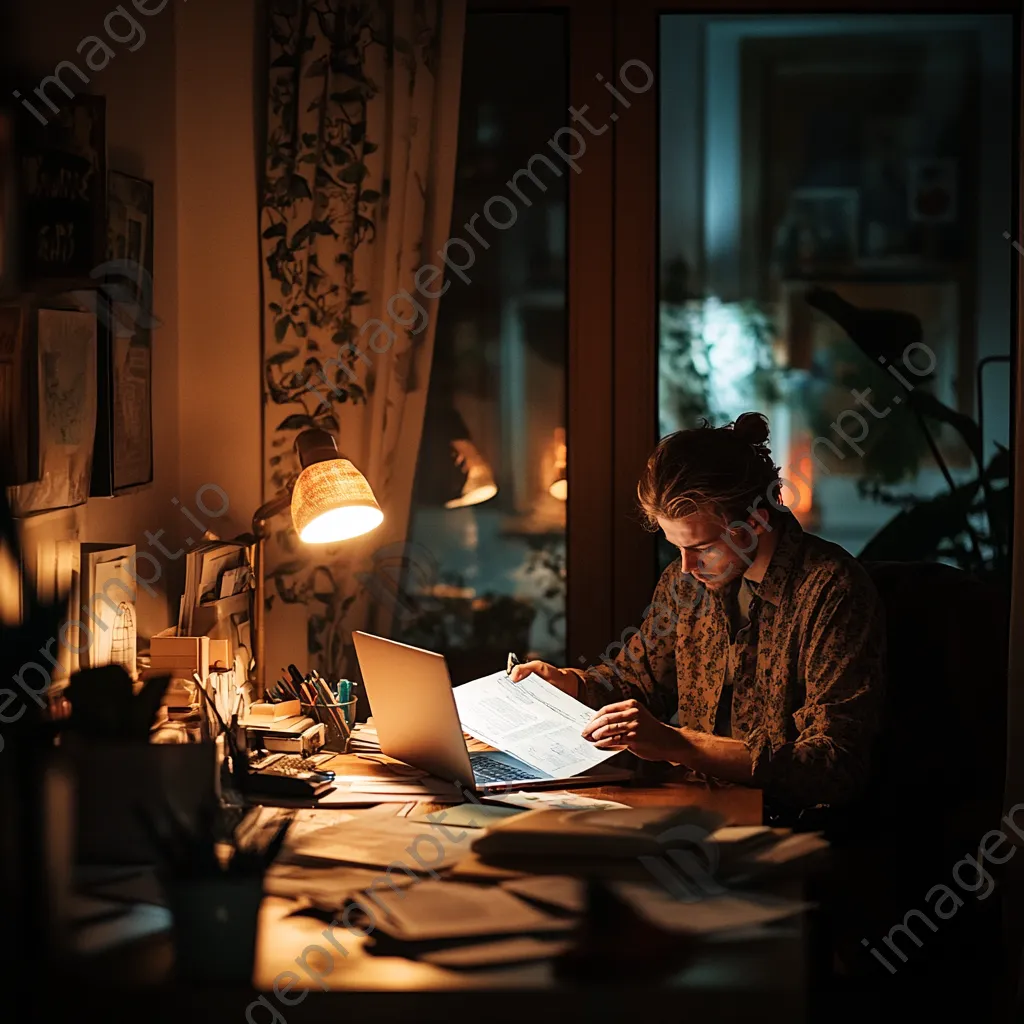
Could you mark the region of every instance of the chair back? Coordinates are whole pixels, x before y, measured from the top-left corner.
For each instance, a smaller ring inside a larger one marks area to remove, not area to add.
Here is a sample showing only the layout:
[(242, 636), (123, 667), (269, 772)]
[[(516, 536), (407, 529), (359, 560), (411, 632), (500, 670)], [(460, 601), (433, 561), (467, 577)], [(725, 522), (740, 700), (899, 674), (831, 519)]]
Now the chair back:
[(865, 562), (865, 566), (878, 589), (885, 609), (888, 647), (885, 712), (873, 762), (868, 801), (887, 823), (908, 825), (908, 816), (926, 815), (949, 843), (977, 842), (985, 829), (998, 825), (1005, 774), (1009, 596), (995, 586), (957, 568), (938, 563)]

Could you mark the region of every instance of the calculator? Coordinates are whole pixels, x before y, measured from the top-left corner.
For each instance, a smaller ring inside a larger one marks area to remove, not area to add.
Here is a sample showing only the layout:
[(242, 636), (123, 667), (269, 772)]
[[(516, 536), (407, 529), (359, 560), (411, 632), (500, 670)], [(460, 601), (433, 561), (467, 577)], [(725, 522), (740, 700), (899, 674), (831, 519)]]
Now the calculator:
[(304, 758), (297, 755), (293, 755), (277, 752), (272, 752), (258, 758), (250, 760), (250, 771), (264, 771), (268, 769), (273, 769), (274, 774), (302, 777), (308, 773), (314, 773), (334, 779), (335, 773), (321, 766), (335, 756), (330, 753), (319, 753)]

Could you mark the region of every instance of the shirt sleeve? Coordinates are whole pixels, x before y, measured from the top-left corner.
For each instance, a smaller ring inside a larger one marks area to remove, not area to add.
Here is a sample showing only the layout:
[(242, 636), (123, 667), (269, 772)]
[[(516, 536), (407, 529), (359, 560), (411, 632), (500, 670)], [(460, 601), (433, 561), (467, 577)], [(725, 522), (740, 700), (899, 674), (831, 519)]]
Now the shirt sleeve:
[(676, 680), (675, 656), (678, 616), (678, 563), (673, 563), (662, 574), (650, 604), (645, 610), (641, 626), (624, 629), (619, 640), (609, 644), (597, 665), (593, 665), (584, 670), (574, 670), (581, 676), (581, 700), (596, 709), (626, 699), (635, 699), (664, 722), (678, 709), (678, 696)]
[(753, 783), (763, 789), (768, 797), (797, 808), (847, 803), (859, 796), (868, 779), (870, 749), (880, 723), (884, 680), (885, 634), (881, 600), (867, 574), (852, 569), (846, 577), (826, 586), (810, 611), (801, 661), (805, 696), (804, 704), (793, 715), (798, 736), (773, 751), (767, 737), (754, 730), (746, 741), (751, 754)]

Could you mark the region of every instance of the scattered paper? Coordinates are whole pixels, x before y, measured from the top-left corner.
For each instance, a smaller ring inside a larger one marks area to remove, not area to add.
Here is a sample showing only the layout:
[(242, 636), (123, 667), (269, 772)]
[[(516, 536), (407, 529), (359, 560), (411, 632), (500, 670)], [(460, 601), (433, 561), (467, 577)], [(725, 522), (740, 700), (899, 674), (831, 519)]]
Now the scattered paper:
[(724, 826), (714, 831), (708, 838), (712, 841), (721, 844), (730, 844), (747, 842), (753, 839), (764, 837), (774, 834), (773, 829), (769, 826)]
[(752, 859), (756, 864), (764, 866), (784, 864), (830, 847), (828, 841), (824, 839), (821, 833), (810, 832), (808, 833), (796, 833), (785, 837), (771, 847), (760, 851), (753, 855)]
[(417, 795), (404, 789), (375, 793), (361, 790), (333, 789), (320, 797), (316, 803), (322, 808), (331, 808), (352, 807), (367, 808), (382, 804), (403, 804), (413, 801), (424, 801), (443, 804), (457, 804), (462, 802), (462, 794), (449, 795), (434, 793)]
[(450, 783), (443, 780), (425, 777), (421, 779), (394, 776), (390, 777), (358, 775), (336, 775), (332, 782), (340, 790), (355, 793), (359, 792), (371, 794), (402, 793), (429, 799), (435, 795), (449, 795), (462, 797), (460, 791)]
[(703, 899), (688, 901), (675, 899), (663, 889), (636, 882), (612, 882), (613, 889), (650, 923), (666, 930), (700, 935), (767, 924), (800, 914), (814, 905), (809, 903), (782, 898), (762, 893), (742, 892), (729, 892)]
[(395, 817), (383, 818), (355, 819), (287, 838), (282, 855), (289, 859), (299, 857), (384, 868), (392, 867), (414, 874), (430, 873), (454, 863), (464, 855), (469, 848), (472, 837), (480, 834), (480, 830), (449, 830), (440, 826)]
[(617, 751), (602, 750), (582, 738), (582, 729), (593, 716), (593, 710), (533, 674), (514, 684), (505, 672), (500, 671), (456, 687), (453, 691), (462, 727), (473, 736), (522, 760), (532, 767), (554, 777), (574, 776), (596, 766), (614, 755)]
[(378, 926), (386, 933), (396, 938), (417, 941), (522, 932), (564, 931), (572, 928), (575, 922), (566, 918), (556, 918), (544, 913), (498, 887), (446, 881), (424, 881), (410, 888), (396, 892), (381, 890), (375, 893), (375, 901), (384, 912), (378, 916)]
[(445, 809), (441, 812), (418, 811), (407, 816), (411, 820), (440, 822), (449, 827), (464, 826), (479, 828), (486, 828), (514, 815), (523, 813), (525, 808), (510, 806), (491, 806), (484, 804), (465, 803)]
[(583, 810), (614, 809), (628, 808), (630, 806), (620, 802), (590, 797), (566, 791), (554, 792), (543, 791), (537, 792), (522, 791), (505, 794), (488, 794), (486, 799), (489, 803), (496, 802), (526, 809), (538, 809), (538, 808)]
[[(277, 862), (267, 872), (264, 879), (264, 890), (266, 894), (292, 899), (326, 911), (337, 911), (350, 900), (358, 898), (360, 894), (375, 890), (374, 886), (381, 884), (381, 871), (367, 868), (344, 868), (334, 865), (327, 867), (314, 867), (304, 864)], [(414, 884), (418, 879), (399, 871), (388, 875), (388, 884), (399, 887)]]
[(489, 942), (432, 951), (421, 955), (419, 959), (444, 968), (471, 968), (520, 963), (552, 958), (568, 950), (572, 945), (571, 941), (543, 939), (527, 936), (522, 936)]
[(502, 888), (519, 896), (565, 910), (578, 913), (585, 909), (586, 899), (585, 883), (580, 879), (567, 876), (533, 876), (509, 880), (501, 883)]

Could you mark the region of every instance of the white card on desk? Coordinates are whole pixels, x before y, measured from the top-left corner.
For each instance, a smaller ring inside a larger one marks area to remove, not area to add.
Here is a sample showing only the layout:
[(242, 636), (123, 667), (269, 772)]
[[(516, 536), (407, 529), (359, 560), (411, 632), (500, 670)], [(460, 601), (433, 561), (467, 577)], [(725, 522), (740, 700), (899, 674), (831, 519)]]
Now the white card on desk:
[(580, 774), (614, 756), (619, 751), (599, 749), (581, 737), (582, 729), (593, 716), (593, 710), (533, 674), (515, 684), (503, 670), (456, 687), (453, 691), (462, 728), (477, 738), (522, 760), (532, 767), (559, 778)]

